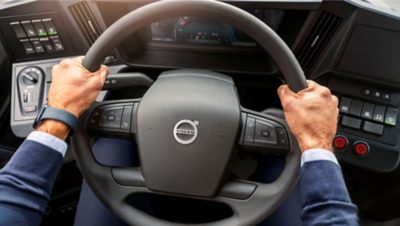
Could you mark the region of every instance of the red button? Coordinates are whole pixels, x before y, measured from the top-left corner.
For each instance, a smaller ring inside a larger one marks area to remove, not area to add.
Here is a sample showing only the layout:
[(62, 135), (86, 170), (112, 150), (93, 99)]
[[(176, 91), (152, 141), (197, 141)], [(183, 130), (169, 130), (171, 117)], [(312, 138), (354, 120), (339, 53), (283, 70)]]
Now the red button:
[(336, 149), (341, 149), (339, 150), (346, 148), (348, 144), (348, 141), (346, 137), (342, 136), (337, 136), (334, 138), (333, 145)]
[(353, 147), (354, 149), (355, 154), (360, 156), (364, 156), (368, 154), (369, 150), (369, 145), (367, 143), (360, 141), (356, 141), (358, 142), (355, 142)]

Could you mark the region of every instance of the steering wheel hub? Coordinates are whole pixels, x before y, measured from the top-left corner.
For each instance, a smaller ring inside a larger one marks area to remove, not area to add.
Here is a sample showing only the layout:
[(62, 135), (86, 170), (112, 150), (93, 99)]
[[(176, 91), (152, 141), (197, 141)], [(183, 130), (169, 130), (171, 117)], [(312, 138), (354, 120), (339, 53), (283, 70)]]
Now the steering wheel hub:
[(233, 81), (227, 76), (213, 72), (196, 70), (181, 70), (163, 73), (146, 93), (139, 104), (137, 116), (137, 141), (143, 174), (146, 180), (146, 185), (152, 190), (196, 196), (214, 196), (223, 180), (236, 147), (240, 123), (240, 105)]

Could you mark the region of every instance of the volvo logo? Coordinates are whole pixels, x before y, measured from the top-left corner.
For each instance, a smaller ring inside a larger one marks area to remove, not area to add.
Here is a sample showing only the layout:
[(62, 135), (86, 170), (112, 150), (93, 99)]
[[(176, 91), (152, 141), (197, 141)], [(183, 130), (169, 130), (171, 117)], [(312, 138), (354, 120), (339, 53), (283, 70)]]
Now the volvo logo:
[(180, 121), (176, 123), (174, 127), (173, 132), (174, 137), (178, 143), (186, 145), (189, 144), (193, 143), (196, 139), (198, 135), (198, 128), (199, 122), (197, 121), (193, 121), (185, 119)]

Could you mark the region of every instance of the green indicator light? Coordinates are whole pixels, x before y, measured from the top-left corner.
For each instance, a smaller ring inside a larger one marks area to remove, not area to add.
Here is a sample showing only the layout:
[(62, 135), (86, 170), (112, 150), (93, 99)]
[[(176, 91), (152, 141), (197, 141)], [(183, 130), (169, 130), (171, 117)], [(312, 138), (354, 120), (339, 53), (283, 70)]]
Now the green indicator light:
[(393, 118), (387, 118), (385, 121), (386, 124), (394, 126), (396, 125), (396, 120)]
[(47, 36), (47, 33), (43, 32), (41, 33), (39, 33), (38, 36)]
[(49, 35), (57, 35), (59, 33), (55, 32), (49, 32)]

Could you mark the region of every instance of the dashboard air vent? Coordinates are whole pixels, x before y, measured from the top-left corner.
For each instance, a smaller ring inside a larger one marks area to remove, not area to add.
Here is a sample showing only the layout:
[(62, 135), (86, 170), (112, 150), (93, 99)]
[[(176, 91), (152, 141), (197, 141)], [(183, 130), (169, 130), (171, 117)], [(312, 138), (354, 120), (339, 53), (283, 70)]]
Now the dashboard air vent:
[(305, 41), (301, 46), (297, 52), (297, 57), (301, 65), (306, 72), (311, 69), (315, 62), (318, 57), (324, 49), (334, 34), (341, 23), (342, 19), (335, 15), (325, 11), (321, 13)]
[(89, 44), (92, 45), (100, 35), (101, 34), (101, 30), (97, 22), (86, 1), (82, 1), (82, 2), (77, 3), (69, 7), (69, 9), (80, 28)]

